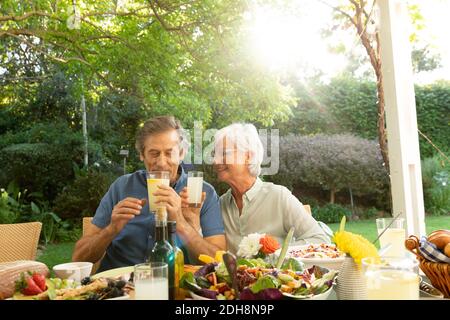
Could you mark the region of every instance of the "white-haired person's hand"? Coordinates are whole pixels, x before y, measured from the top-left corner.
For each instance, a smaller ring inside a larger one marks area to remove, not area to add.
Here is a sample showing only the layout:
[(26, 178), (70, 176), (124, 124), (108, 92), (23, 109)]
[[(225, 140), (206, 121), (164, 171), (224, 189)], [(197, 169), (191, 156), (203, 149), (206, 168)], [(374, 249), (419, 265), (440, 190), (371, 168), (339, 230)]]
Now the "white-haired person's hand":
[(202, 192), (202, 196), (201, 205), (198, 207), (189, 207), (189, 203), (187, 187), (184, 187), (180, 193), (181, 201), (181, 206), (183, 215), (186, 221), (197, 231), (201, 233), (200, 214), (201, 208), (206, 198), (206, 192)]

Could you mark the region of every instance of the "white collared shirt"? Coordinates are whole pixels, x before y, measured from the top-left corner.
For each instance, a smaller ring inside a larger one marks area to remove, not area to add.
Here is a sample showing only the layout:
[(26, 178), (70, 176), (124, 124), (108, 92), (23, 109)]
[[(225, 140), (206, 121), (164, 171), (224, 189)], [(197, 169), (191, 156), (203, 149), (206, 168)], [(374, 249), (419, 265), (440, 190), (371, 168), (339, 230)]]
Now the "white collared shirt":
[(292, 225), (295, 229), (294, 236), (296, 244), (315, 243), (329, 243), (330, 239), (324, 232), (317, 222), (310, 214), (306, 212), (302, 204), (286, 187), (268, 182), (264, 182), (258, 177), (254, 184), (243, 196), (243, 206), (241, 215), (239, 215), (239, 210), (230, 189), (220, 197), (221, 210), (224, 224), (227, 242), (227, 249), (236, 255), (238, 250), (238, 246), (244, 236), (253, 233), (267, 234), (276, 238), (281, 246)]

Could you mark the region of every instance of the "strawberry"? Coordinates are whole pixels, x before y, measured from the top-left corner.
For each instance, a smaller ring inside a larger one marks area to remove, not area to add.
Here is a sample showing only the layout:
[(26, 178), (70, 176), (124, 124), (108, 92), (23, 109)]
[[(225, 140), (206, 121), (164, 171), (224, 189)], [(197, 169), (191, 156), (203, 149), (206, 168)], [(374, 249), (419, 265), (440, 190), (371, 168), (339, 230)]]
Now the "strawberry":
[(35, 295), (43, 292), (33, 279), (34, 278), (30, 277), (26, 279), (26, 283), (27, 285), (21, 292), (25, 295)]
[(31, 276), (25, 275), (25, 273), (21, 273), (20, 279), (16, 280), (16, 290), (21, 292), (22, 294), (27, 295), (35, 295), (43, 292), (43, 291), (36, 283)]
[(42, 291), (45, 291), (47, 288), (45, 276), (39, 273), (35, 272), (34, 274), (33, 272), (32, 278), (34, 281)]

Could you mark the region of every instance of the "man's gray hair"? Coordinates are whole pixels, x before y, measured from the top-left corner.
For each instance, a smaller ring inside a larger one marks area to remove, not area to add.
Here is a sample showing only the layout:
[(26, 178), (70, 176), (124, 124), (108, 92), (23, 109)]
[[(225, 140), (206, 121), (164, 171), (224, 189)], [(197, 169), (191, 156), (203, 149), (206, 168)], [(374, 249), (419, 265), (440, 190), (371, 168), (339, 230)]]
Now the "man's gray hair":
[(143, 154), (144, 150), (144, 145), (145, 141), (149, 136), (165, 132), (172, 130), (176, 130), (178, 132), (180, 141), (179, 146), (180, 150), (187, 154), (190, 145), (185, 131), (182, 126), (180, 121), (173, 116), (157, 116), (146, 121), (143, 125), (138, 131), (136, 136), (136, 140), (135, 147), (139, 154)]
[(256, 128), (253, 124), (243, 123), (234, 123), (219, 130), (215, 135), (215, 144), (221, 143), (225, 137), (228, 144), (230, 142), (236, 145), (237, 149), (241, 152), (250, 152), (250, 162), (248, 166), (250, 174), (256, 177), (260, 175), (261, 171), (261, 164), (263, 160), (264, 149)]

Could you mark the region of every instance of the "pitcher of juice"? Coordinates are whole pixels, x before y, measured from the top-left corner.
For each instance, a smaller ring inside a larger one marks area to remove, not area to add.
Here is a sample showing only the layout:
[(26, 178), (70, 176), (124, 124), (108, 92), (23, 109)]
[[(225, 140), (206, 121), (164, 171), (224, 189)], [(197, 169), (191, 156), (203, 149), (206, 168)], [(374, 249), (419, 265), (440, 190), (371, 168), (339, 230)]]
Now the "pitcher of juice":
[(367, 287), (367, 298), (370, 300), (419, 300), (419, 288), (418, 261), (408, 258), (386, 257), (376, 258), (371, 257), (362, 259), (362, 265)]

